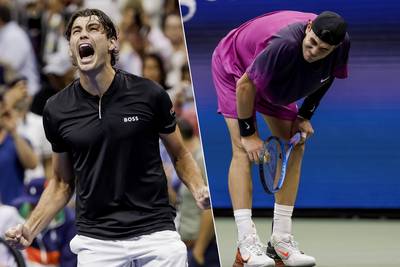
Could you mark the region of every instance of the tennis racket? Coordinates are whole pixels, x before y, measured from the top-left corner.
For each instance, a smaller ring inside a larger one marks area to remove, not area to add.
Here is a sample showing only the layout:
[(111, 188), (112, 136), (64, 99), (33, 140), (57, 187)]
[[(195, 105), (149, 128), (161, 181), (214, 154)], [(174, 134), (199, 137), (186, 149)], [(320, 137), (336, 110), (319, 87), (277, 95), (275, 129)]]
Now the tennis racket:
[(10, 246), (4, 239), (0, 237), (0, 267), (24, 267), (26, 266), (24, 258), (19, 250), (16, 249)]
[(287, 142), (275, 136), (268, 137), (264, 144), (264, 148), (261, 159), (263, 159), (263, 162), (259, 164), (259, 173), (262, 185), (264, 189), (267, 193), (272, 194), (280, 190), (283, 185), (286, 173), (287, 164), (292, 150), (295, 145), (301, 140), (301, 135), (299, 131)]

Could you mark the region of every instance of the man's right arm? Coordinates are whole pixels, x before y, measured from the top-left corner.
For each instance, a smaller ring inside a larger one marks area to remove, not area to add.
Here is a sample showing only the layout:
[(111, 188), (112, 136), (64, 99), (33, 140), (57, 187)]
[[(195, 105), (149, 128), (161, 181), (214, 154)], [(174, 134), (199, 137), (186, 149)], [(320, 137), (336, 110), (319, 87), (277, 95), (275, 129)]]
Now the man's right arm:
[(243, 118), (248, 118), (253, 116), (254, 105), (256, 93), (256, 89), (254, 85), (247, 74), (246, 72), (237, 82), (236, 87), (237, 108), (238, 118), (245, 119)]
[(69, 154), (67, 152), (63, 153), (53, 153), (53, 163), (54, 175), (52, 179), (50, 179), (41, 197), (39, 202), (24, 225), (19, 225), (8, 230), (5, 235), (7, 241), (11, 245), (20, 249), (24, 249), (30, 245), (35, 237), (46, 227), (55, 216), (69, 201), (74, 191), (75, 185), (75, 180), (72, 165)]
[(241, 138), (241, 142), (249, 157), (250, 161), (258, 162), (260, 158), (260, 154), (263, 146), (263, 142), (258, 136), (255, 125), (255, 118), (253, 117), (254, 111), (254, 105), (256, 94), (256, 90), (255, 86), (246, 72), (238, 81), (236, 87), (236, 100), (238, 117), (238, 121), (240, 132)]

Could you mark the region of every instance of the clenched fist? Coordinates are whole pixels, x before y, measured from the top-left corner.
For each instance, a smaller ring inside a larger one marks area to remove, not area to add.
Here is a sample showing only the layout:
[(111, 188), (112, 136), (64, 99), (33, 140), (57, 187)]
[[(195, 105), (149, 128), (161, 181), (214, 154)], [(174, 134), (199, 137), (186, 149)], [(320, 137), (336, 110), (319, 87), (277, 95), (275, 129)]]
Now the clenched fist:
[(18, 225), (7, 230), (5, 234), (5, 239), (8, 244), (13, 247), (21, 250), (26, 248), (30, 246), (34, 238), (33, 237), (31, 232), (26, 226), (22, 224), (18, 224)]
[(201, 209), (209, 209), (210, 207), (210, 200), (209, 191), (207, 186), (204, 186), (198, 189), (193, 192), (193, 195), (196, 201), (197, 206)]

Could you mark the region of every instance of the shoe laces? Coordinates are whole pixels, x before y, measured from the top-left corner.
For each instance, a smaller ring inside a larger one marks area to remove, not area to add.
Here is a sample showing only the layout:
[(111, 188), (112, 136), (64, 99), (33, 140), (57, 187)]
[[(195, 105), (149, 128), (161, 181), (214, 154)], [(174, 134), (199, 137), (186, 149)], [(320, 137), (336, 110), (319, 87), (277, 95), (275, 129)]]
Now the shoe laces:
[(266, 252), (267, 246), (266, 244), (262, 243), (259, 237), (258, 236), (257, 234), (256, 236), (256, 245), (264, 252)]
[(287, 243), (297, 252), (301, 253), (300, 249), (299, 248), (299, 243), (296, 241), (295, 241), (293, 236), (291, 234), (288, 239), (288, 242), (285, 243)]
[(242, 246), (251, 253), (256, 254), (254, 255), (260, 256), (264, 254), (263, 248), (264, 246), (261, 242), (258, 236), (258, 235), (253, 233), (253, 234), (246, 235), (241, 243)]

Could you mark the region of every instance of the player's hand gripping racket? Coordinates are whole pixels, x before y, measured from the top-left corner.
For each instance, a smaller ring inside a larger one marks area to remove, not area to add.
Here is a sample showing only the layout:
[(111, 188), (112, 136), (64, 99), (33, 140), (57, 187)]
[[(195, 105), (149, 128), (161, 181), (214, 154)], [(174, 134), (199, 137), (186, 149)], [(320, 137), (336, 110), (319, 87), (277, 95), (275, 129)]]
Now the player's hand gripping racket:
[(285, 177), (286, 173), (287, 164), (292, 150), (295, 145), (301, 140), (301, 135), (299, 131), (287, 142), (275, 136), (268, 137), (264, 144), (264, 148), (261, 159), (263, 161), (259, 165), (259, 171), (261, 182), (265, 191), (270, 194), (272, 194), (280, 190), (284, 182)]

